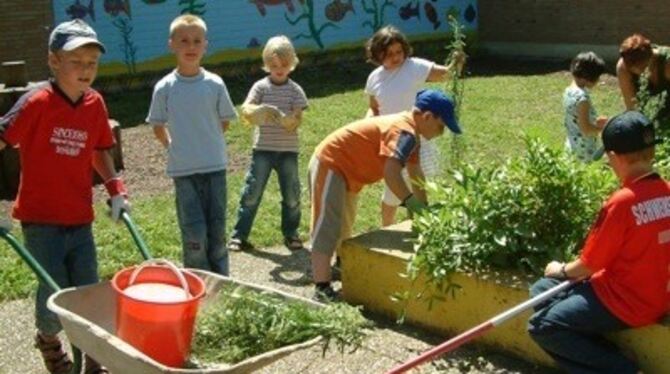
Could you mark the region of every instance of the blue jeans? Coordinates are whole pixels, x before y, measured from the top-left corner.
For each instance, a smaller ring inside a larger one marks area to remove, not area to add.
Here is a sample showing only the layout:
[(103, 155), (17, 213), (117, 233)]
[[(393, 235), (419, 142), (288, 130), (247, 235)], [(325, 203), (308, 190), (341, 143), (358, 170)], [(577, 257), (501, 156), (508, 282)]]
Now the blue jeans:
[[(528, 331), (532, 339), (557, 362), (562, 369), (570, 373), (635, 373), (639, 370), (635, 362), (622, 355), (616, 346), (604, 338), (603, 334), (630, 328), (610, 312), (599, 300), (589, 281), (583, 281), (568, 290), (557, 295), (536, 307), (535, 312), (529, 320)], [(533, 285), (530, 290), (531, 297), (557, 285), (562, 281), (552, 278), (542, 278)]]
[(177, 216), (182, 238), (183, 260), (184, 266), (206, 270), (227, 276), (229, 272), (229, 262), (228, 253), (225, 243), (225, 224), (227, 196), (226, 188), (226, 170), (216, 172), (178, 177), (173, 178), (176, 191), (176, 204)]
[[(63, 288), (93, 284), (98, 282), (96, 251), (92, 231), (90, 224), (69, 226), (22, 223), (22, 229), (27, 250), (39, 263), (60, 287)], [(54, 335), (61, 331), (62, 327), (56, 315), (47, 308), (47, 299), (55, 292), (42, 282), (39, 282), (36, 298), (35, 312), (36, 326), (39, 331), (47, 335)]]
[(247, 174), (239, 205), (238, 218), (231, 237), (243, 240), (248, 238), (270, 174), (273, 169), (277, 172), (282, 199), (281, 208), (281, 230), (284, 237), (297, 237), (301, 217), (300, 204), (300, 186), (298, 166), (298, 154), (294, 152), (253, 151), (250, 168)]

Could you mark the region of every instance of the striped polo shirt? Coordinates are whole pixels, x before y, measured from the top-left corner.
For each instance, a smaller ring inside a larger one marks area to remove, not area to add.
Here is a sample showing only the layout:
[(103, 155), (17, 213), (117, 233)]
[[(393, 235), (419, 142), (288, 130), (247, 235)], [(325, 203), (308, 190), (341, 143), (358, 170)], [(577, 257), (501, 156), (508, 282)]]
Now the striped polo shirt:
[[(258, 105), (261, 104), (274, 105), (284, 114), (289, 114), (296, 109), (301, 109), (303, 110), (307, 108), (307, 98), (302, 88), (296, 83), (289, 78), (284, 84), (279, 85), (272, 83), (269, 77), (265, 77), (254, 84), (249, 92), (245, 102)], [(299, 152), (299, 141), (298, 130), (292, 132), (288, 132), (282, 127), (280, 123), (263, 123), (256, 127), (254, 138), (254, 149), (268, 151), (295, 152)]]

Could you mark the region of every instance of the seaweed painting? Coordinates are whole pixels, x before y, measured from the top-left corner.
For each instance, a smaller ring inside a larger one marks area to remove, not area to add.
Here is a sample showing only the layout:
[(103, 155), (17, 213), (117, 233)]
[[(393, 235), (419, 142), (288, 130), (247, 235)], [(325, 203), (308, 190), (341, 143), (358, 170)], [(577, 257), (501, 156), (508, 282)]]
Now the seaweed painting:
[(377, 0), (371, 0), (369, 6), (367, 0), (360, 0), (365, 13), (372, 16), (372, 20), (367, 20), (363, 22), (362, 26), (369, 26), (374, 33), (385, 24), (384, 18), (385, 14), (386, 7), (395, 7), (392, 0), (384, 0), (380, 5)]
[(302, 10), (302, 14), (293, 19), (288, 18), (290, 17), (285, 12), (285, 19), (290, 25), (294, 26), (301, 21), (306, 21), (309, 29), (309, 33), (301, 33), (295, 36), (294, 39), (299, 39), (303, 38), (308, 39), (313, 39), (320, 49), (324, 49), (324, 45), (321, 39), (321, 35), (326, 28), (329, 27), (337, 28), (339, 27), (332, 22), (327, 22), (318, 27), (315, 23), (314, 3), (313, 0), (301, 0)]
[(112, 22), (114, 26), (120, 33), (122, 40), (119, 46), (124, 56), (124, 62), (127, 68), (128, 74), (134, 74), (137, 72), (136, 67), (136, 57), (137, 47), (132, 39), (133, 26), (129, 18), (123, 17), (116, 17)]
[(181, 10), (181, 14), (191, 14), (201, 16), (206, 13), (205, 7), (206, 5), (205, 1), (201, 2), (197, 0), (179, 0), (179, 5), (184, 7)]

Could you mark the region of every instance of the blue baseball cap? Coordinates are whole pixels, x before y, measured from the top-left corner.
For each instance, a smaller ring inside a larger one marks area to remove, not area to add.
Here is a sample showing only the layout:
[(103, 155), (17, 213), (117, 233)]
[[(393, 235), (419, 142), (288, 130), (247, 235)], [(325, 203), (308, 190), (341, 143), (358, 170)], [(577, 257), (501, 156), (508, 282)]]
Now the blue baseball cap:
[(462, 132), (455, 115), (454, 108), (454, 103), (452, 99), (441, 91), (429, 89), (425, 89), (418, 92), (416, 96), (415, 107), (423, 111), (429, 111), (441, 118), (449, 130), (456, 134), (461, 134)]
[(602, 131), (602, 138), (604, 149), (610, 151), (620, 154), (630, 153), (651, 147), (662, 142), (655, 135), (654, 127), (650, 120), (641, 113), (637, 111), (626, 111), (610, 119)]
[(85, 22), (80, 19), (73, 19), (75, 20), (60, 23), (51, 33), (49, 40), (49, 49), (54, 52), (60, 50), (67, 51), (71, 51), (82, 46), (89, 44), (93, 44), (99, 47), (104, 54), (106, 50), (103, 44), (98, 40), (96, 32)]

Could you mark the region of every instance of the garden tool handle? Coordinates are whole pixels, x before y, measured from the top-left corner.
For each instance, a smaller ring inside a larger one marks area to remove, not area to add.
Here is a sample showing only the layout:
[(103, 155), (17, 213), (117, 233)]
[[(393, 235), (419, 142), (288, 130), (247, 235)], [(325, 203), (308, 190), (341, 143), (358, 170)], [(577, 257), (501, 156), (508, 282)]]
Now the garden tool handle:
[(141, 271), (150, 265), (161, 265), (166, 267), (170, 269), (175, 275), (180, 283), (188, 298), (190, 299), (191, 295), (188, 283), (185, 278), (181, 270), (175, 265), (171, 261), (164, 259), (149, 259), (144, 262), (135, 268), (129, 279), (128, 284), (128, 288), (134, 284), (137, 277)]
[(134, 241), (138, 247), (144, 260), (148, 260), (153, 259), (146, 244), (139, 233), (136, 226), (133, 221), (128, 212), (124, 210), (121, 213), (121, 218), (128, 229), (129, 230)]

